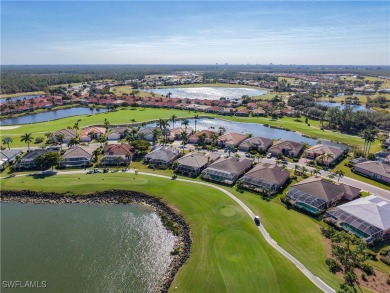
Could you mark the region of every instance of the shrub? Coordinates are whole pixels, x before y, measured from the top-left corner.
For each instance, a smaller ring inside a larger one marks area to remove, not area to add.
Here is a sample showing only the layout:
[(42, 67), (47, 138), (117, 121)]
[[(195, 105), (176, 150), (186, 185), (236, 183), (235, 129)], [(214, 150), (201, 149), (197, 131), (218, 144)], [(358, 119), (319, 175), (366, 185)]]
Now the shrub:
[(370, 250), (365, 250), (365, 252), (369, 258), (370, 259), (374, 261), (377, 261), (377, 254), (374, 252)]
[(337, 272), (341, 271), (341, 266), (333, 259), (327, 258), (326, 261), (327, 266), (328, 264), (329, 271), (333, 273), (334, 275)]
[(361, 276), (362, 280), (367, 281), (367, 277), (365, 273), (362, 273)]
[(42, 137), (39, 137), (35, 138), (34, 144), (38, 144), (43, 142), (44, 140), (44, 138)]
[(380, 253), (380, 255), (384, 256), (388, 255), (390, 251), (390, 247), (388, 246), (383, 248), (382, 248), (379, 253)]
[(371, 275), (375, 272), (374, 271), (373, 267), (367, 264), (363, 264), (361, 268), (367, 275)]
[(390, 284), (390, 278), (387, 278), (386, 284), (387, 283), (389, 286)]

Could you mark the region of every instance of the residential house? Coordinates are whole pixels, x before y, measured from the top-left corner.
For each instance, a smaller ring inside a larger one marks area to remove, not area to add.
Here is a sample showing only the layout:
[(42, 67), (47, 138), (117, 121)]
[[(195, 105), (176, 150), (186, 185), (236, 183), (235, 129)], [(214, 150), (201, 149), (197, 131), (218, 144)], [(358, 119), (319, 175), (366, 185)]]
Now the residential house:
[(133, 156), (134, 150), (134, 149), (131, 145), (127, 144), (109, 144), (104, 148), (103, 155), (103, 156), (100, 162), (100, 164), (104, 166), (107, 165), (128, 165), (131, 161)]
[(51, 134), (51, 140), (56, 141), (57, 141), (57, 138), (55, 138), (59, 135), (63, 135), (63, 143), (68, 143), (72, 138), (76, 138), (77, 137), (77, 133), (76, 130), (72, 129), (62, 129), (57, 131)]
[(97, 146), (76, 146), (71, 148), (70, 148), (62, 155), (60, 163), (60, 166), (69, 167), (86, 167), (92, 165), (93, 153), (97, 148)]
[(375, 180), (383, 182), (386, 184), (390, 185), (390, 164), (387, 164), (381, 163), (377, 161), (366, 161), (368, 162), (359, 163), (354, 165), (354, 167), (353, 171), (360, 174)]
[(277, 192), (287, 183), (290, 178), (290, 172), (274, 164), (264, 163), (260, 163), (262, 164), (257, 164), (254, 168), (249, 171), (239, 180), (245, 188), (258, 192), (264, 192), (271, 195)]
[(231, 133), (227, 133), (218, 137), (218, 144), (222, 147), (236, 147), (241, 143), (249, 137), (247, 135), (238, 133), (230, 132)]
[(248, 170), (252, 167), (253, 160), (245, 158), (227, 157), (229, 158), (222, 158), (218, 160), (201, 172), (201, 177), (204, 179), (214, 181), (231, 185), (235, 183), (238, 179), (240, 177)]
[(253, 149), (257, 151), (265, 151), (271, 146), (273, 142), (271, 139), (260, 137), (253, 137), (245, 140), (239, 144), (239, 150), (248, 152), (251, 149)]
[(199, 175), (203, 169), (220, 158), (220, 155), (216, 153), (212, 153), (205, 155), (198, 153), (190, 153), (180, 158), (176, 161), (178, 165), (177, 166), (175, 172), (188, 176), (195, 177)]
[(352, 200), (360, 195), (360, 189), (344, 184), (335, 182), (319, 177), (310, 177), (292, 186), (286, 194), (286, 200), (291, 204), (312, 214), (319, 214), (326, 210), (326, 209), (342, 200)]
[(80, 142), (88, 142), (88, 143), (92, 141), (92, 139), (97, 139), (105, 135), (106, 131), (106, 128), (100, 127), (88, 127), (84, 129), (80, 135)]
[(304, 151), (304, 155), (306, 158), (316, 160), (317, 162), (327, 166), (333, 165), (335, 164), (341, 159), (344, 152), (343, 150), (339, 148), (326, 145), (319, 144), (309, 148)]
[(390, 201), (386, 199), (373, 195), (357, 199), (339, 206), (333, 209), (328, 210), (325, 217), (325, 222), (330, 222), (341, 228), (342, 228), (362, 238), (370, 243), (376, 239), (381, 238), (390, 233)]
[(180, 150), (171, 147), (163, 146), (164, 147), (159, 147), (154, 150), (148, 154), (144, 157), (144, 163), (149, 165), (149, 166), (154, 168), (165, 169), (169, 168), (176, 159), (180, 157), (181, 153)]
[(35, 163), (35, 159), (39, 156), (47, 153), (49, 151), (46, 149), (35, 149), (27, 153), (23, 157), (18, 164), (17, 167), (21, 169), (34, 169), (38, 167)]
[(113, 129), (112, 127), (112, 132), (114, 132), (119, 134), (121, 139), (126, 137), (129, 132), (129, 128), (127, 127), (114, 127)]
[(213, 131), (207, 130), (201, 130), (203, 131), (198, 131), (189, 137), (189, 141), (188, 142), (192, 144), (196, 144), (198, 142), (199, 138), (200, 135), (204, 134), (206, 135), (205, 140), (206, 143), (208, 144), (212, 143), (212, 138), (211, 138), (213, 134), (217, 134), (218, 133)]
[(186, 132), (188, 137), (189, 136), (190, 136), (192, 132), (192, 128), (188, 126), (186, 130), (184, 127), (178, 127), (170, 130), (170, 135), (168, 136), (168, 140), (173, 141), (179, 139), (180, 139), (181, 134), (182, 132)]
[(272, 154), (273, 156), (277, 156), (280, 154), (290, 157), (298, 157), (301, 152), (303, 148), (303, 144), (297, 142), (285, 140), (279, 140), (279, 141), (269, 148), (268, 152)]
[(116, 130), (112, 129), (108, 135), (107, 136), (107, 140), (110, 141), (115, 141), (120, 140), (121, 136), (120, 132)]
[(2, 150), (0, 153), (0, 170), (4, 170), (7, 163), (10, 164), (14, 162), (16, 158), (21, 152), (21, 150), (15, 149), (12, 149), (8, 150)]
[(148, 141), (153, 141), (153, 133), (154, 129), (156, 129), (160, 130), (160, 128), (156, 127), (145, 127), (141, 129), (140, 129), (138, 133), (140, 134), (138, 135), (142, 135), (143, 139), (147, 140)]
[(236, 116), (247, 117), (249, 116), (250, 110), (246, 109), (247, 108), (243, 108), (238, 110), (237, 110), (235, 114)]
[(252, 110), (252, 116), (265, 116), (266, 114), (266, 112), (262, 109), (258, 109), (260, 108)]

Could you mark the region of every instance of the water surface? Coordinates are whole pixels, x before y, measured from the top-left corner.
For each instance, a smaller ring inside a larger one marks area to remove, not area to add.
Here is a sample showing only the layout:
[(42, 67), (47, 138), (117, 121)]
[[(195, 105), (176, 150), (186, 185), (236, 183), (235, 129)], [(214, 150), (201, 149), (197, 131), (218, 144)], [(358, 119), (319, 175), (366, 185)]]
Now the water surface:
[(259, 96), (268, 93), (264, 90), (251, 88), (234, 88), (212, 87), (205, 87), (183, 88), (169, 88), (153, 89), (149, 91), (157, 94), (164, 95), (171, 93), (171, 97), (185, 98), (192, 99), (201, 99), (218, 100), (222, 97), (229, 99), (240, 99), (243, 95), (254, 96)]
[(340, 109), (345, 109), (347, 106), (351, 108), (353, 112), (360, 111), (373, 111), (369, 108), (364, 107), (366, 106), (360, 105), (348, 105), (335, 102), (336, 103), (327, 102), (321, 101), (323, 102), (317, 102), (317, 104), (329, 107), (340, 107)]
[[(54, 120), (67, 117), (88, 114), (92, 114), (91, 110), (86, 107), (75, 107), (73, 108), (63, 109), (44, 112), (33, 114), (29, 114), (13, 118), (9, 118), (0, 120), (0, 125), (18, 125), (42, 122)], [(100, 112), (106, 112), (108, 109), (100, 109)]]
[[(67, 204), (59, 205), (41, 204), (1, 203), (1, 253), (2, 281), (20, 280), (47, 281), (47, 289), (34, 289), (27, 292), (54, 292), (58, 293), (81, 292), (135, 292), (148, 292), (157, 285), (169, 265), (175, 240), (175, 236), (164, 228), (158, 215), (149, 208), (137, 205), (95, 205)], [(26, 289), (6, 289), (2, 288), (2, 292), (26, 292)]]

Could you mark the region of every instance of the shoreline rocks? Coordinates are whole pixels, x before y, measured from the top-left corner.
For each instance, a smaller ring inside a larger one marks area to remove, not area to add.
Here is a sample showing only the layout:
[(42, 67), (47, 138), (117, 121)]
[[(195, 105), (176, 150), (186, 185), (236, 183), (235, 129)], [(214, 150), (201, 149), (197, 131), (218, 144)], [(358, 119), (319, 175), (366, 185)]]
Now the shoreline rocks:
[[(176, 235), (177, 240), (174, 246), (174, 253), (171, 253), (172, 259), (168, 269), (163, 276), (157, 287), (152, 291), (166, 293), (170, 287), (178, 270), (182, 267), (189, 257), (192, 243), (189, 225), (184, 221), (183, 217), (176, 213), (159, 198), (153, 197), (142, 193), (125, 190), (109, 190), (86, 195), (75, 195), (55, 193), (34, 192), (34, 191), (25, 190), (23, 191), (2, 191), (0, 202), (14, 202), (40, 204), (97, 204), (101, 205), (110, 204), (136, 204), (147, 205), (153, 208), (160, 216), (164, 225)], [(171, 225), (165, 225), (168, 220)], [(172, 222), (174, 226), (174, 231), (172, 228)]]

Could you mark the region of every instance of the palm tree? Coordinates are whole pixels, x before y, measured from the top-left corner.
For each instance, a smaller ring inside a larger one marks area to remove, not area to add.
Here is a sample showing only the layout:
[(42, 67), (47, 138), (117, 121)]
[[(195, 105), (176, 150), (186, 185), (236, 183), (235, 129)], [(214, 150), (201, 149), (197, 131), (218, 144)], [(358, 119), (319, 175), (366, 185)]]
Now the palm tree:
[(21, 136), (21, 140), (19, 140), (25, 143), (27, 143), (28, 147), (28, 151), (30, 151), (30, 144), (33, 140), (32, 134), (30, 133), (25, 133), (25, 134)]
[(156, 143), (158, 140), (158, 139), (161, 134), (160, 130), (156, 128), (154, 129), (153, 130), (153, 143), (156, 144)]
[(197, 120), (199, 119), (199, 115), (198, 114), (194, 116), (195, 129), (194, 129), (196, 133)]
[(61, 134), (57, 134), (55, 137), (55, 139), (60, 145), (62, 151), (62, 145), (64, 141), (64, 134), (60, 133)]
[(203, 133), (199, 135), (198, 138), (198, 142), (197, 140), (198, 145), (202, 146), (203, 147), (204, 147), (206, 143), (206, 139), (207, 137), (206, 133)]
[(173, 124), (172, 128), (173, 127), (174, 128), (177, 117), (174, 113), (171, 117), (171, 120)]
[(8, 147), (9, 150), (10, 148), (10, 143), (14, 142), (13, 141), (11, 137), (5, 137), (2, 139), (2, 143), (7, 145)]
[(338, 183), (343, 176), (344, 178), (345, 172), (343, 170), (338, 170), (334, 173), (338, 176)]
[(181, 124), (184, 125), (185, 129), (185, 133), (189, 124), (189, 120), (188, 119), (184, 119)]
[(369, 152), (372, 142), (374, 142), (378, 133), (378, 130), (373, 128), (371, 129), (367, 129), (363, 131), (363, 137), (365, 141), (363, 153), (366, 158), (369, 153)]
[(106, 127), (107, 131), (110, 126), (110, 123), (107, 119), (106, 117), (104, 120), (105, 129)]
[(321, 174), (320, 170), (316, 168), (317, 169), (313, 169), (312, 172), (312, 176), (313, 174), (316, 178), (318, 174), (318, 177), (320, 174), (321, 176)]
[(219, 126), (219, 134), (220, 136), (224, 134), (226, 131), (226, 129), (225, 128), (221, 126), (220, 128)]
[(182, 141), (183, 148), (183, 152), (184, 154), (185, 145), (187, 144), (188, 140), (188, 136), (187, 132), (183, 131), (180, 133), (180, 137)]
[(294, 173), (296, 174), (300, 173), (301, 168), (300, 167), (298, 164), (295, 164), (294, 167)]
[(217, 133), (212, 133), (210, 136), (211, 142), (212, 140), (212, 145), (215, 146), (218, 138), (219, 137)]
[(226, 148), (228, 152), (228, 156), (230, 157), (231, 152), (235, 152), (233, 151), (235, 150), (233, 146), (229, 145), (226, 147)]
[(261, 156), (258, 152), (257, 154), (256, 152), (255, 157), (256, 158), (258, 163), (260, 163), (260, 159), (262, 159), (262, 154)]
[(330, 162), (329, 163), (333, 160), (330, 160), (334, 158), (334, 155), (331, 153), (326, 153), (325, 156), (326, 160)]
[(301, 167), (302, 176), (306, 176), (306, 174), (308, 171), (308, 169), (304, 166)]
[(68, 145), (67, 143), (68, 147), (70, 147), (75, 146), (79, 144), (79, 142), (78, 138), (71, 138), (68, 143)]

